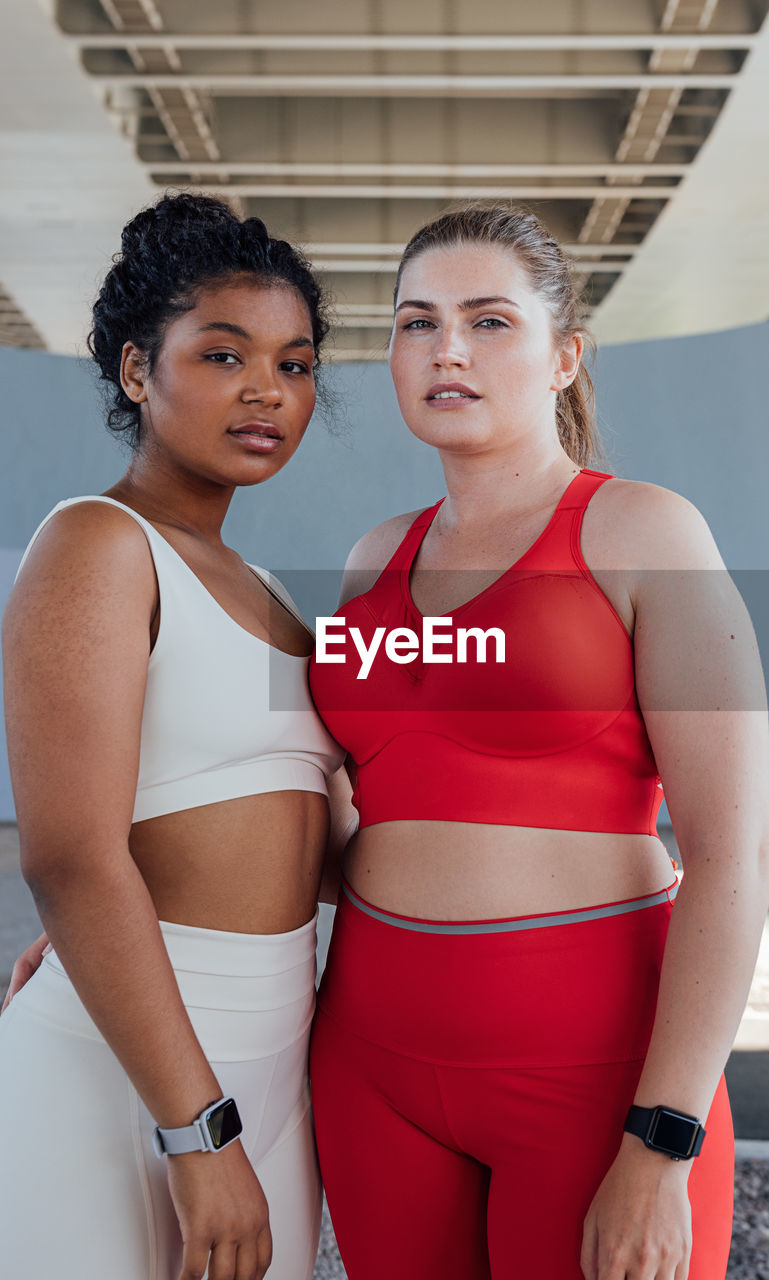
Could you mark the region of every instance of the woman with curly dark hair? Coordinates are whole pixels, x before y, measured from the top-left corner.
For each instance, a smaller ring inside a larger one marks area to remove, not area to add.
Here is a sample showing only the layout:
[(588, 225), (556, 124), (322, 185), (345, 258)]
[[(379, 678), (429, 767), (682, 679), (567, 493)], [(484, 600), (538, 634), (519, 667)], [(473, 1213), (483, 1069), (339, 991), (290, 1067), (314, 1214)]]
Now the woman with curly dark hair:
[[(26, 553), (4, 621), (6, 714), (23, 868), (54, 949), (0, 1019), (0, 1234), (4, 1271), (17, 1277), (108, 1277), (112, 1280), (252, 1280), (269, 1270), (274, 1280), (310, 1280), (317, 1246), (321, 1198), (306, 1083), (307, 1038), (314, 1005), (316, 903), (329, 832), (327, 781), (342, 757), (314, 711), (305, 680), (313, 639), (280, 583), (224, 545), (220, 529), (236, 486), (261, 484), (283, 467), (298, 447), (315, 405), (315, 370), (327, 325), (322, 294), (303, 257), (253, 218), (241, 221), (222, 202), (179, 194), (135, 216), (95, 305), (90, 350), (113, 396), (109, 422), (134, 448), (127, 473), (103, 495), (65, 500), (42, 522)], [(271, 682), (281, 687), (280, 710), (270, 703)]]

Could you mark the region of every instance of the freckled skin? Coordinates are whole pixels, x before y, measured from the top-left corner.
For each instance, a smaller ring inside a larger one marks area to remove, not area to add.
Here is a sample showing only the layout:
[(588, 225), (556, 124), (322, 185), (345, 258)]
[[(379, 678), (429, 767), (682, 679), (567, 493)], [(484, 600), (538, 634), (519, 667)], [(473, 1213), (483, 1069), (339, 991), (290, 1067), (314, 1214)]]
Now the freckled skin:
[[(543, 448), (552, 434), (556, 391), (569, 384), (577, 371), (582, 340), (576, 335), (560, 350), (553, 345), (550, 314), (539, 295), (532, 290), (525, 269), (509, 250), (494, 246), (429, 250), (409, 263), (402, 276), (390, 349), (390, 365), (402, 414), (414, 436), (442, 450), (496, 454), (501, 458), (526, 435), (536, 434)], [(430, 386), (442, 380), (466, 383), (482, 397), (458, 412), (441, 412), (424, 401)], [(509, 300), (463, 310), (456, 304), (462, 300), (495, 296)], [(405, 305), (414, 300), (431, 302), (434, 309)]]

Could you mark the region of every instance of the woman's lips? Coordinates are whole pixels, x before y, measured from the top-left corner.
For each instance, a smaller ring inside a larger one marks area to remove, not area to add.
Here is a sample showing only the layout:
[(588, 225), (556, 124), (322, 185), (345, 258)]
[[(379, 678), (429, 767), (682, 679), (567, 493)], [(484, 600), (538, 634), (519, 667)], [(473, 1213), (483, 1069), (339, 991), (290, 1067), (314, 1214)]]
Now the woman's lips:
[(425, 398), (429, 406), (443, 410), (463, 408), (469, 404), (482, 398), (465, 384), (457, 383), (433, 384)]
[(263, 453), (273, 452), (280, 446), (283, 438), (277, 428), (271, 424), (252, 423), (238, 428), (230, 429), (229, 433), (242, 442), (251, 451)]

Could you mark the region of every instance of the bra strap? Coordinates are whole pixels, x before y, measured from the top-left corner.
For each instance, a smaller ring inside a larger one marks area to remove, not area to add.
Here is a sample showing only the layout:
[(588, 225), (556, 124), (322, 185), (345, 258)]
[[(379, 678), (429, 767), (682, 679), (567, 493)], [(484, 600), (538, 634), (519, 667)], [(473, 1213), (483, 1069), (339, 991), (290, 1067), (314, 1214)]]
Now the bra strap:
[(588, 468), (584, 468), (575, 478), (559, 504), (561, 510), (575, 509), (584, 511), (595, 491), (608, 479), (614, 478), (613, 475)]
[(585, 468), (576, 474), (558, 504), (548, 525), (540, 537), (518, 563), (522, 570), (564, 571), (576, 566), (581, 574), (586, 567), (580, 552), (580, 530), (585, 509), (596, 490), (608, 479), (614, 478), (608, 474)]
[(581, 571), (590, 572), (581, 552), (581, 529), (585, 511), (591, 499), (596, 491), (606, 480), (614, 478), (610, 473), (603, 473), (589, 469), (585, 469), (579, 478), (579, 491), (573, 502), (569, 504), (571, 511), (571, 516), (569, 534), (569, 548), (572, 559)]
[(385, 567), (383, 571), (401, 569), (405, 566), (409, 566), (413, 560), (427, 528), (431, 523), (444, 499), (442, 497), (437, 503), (421, 512), (412, 523)]

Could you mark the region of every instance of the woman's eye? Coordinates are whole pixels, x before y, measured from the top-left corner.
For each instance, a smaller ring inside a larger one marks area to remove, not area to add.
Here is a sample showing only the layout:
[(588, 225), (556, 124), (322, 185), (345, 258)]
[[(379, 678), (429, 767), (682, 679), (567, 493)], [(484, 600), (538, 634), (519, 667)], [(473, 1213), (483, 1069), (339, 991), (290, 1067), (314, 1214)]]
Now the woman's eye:
[(286, 361), (281, 364), (281, 369), (291, 374), (304, 374), (308, 372), (308, 366), (299, 361)]
[(478, 322), (479, 326), (485, 326), (491, 328), (500, 328), (507, 327), (504, 321), (496, 317), (486, 317)]
[(209, 361), (222, 365), (237, 362), (237, 358), (232, 352), (216, 352), (212, 353), (208, 353), (206, 357)]
[(404, 331), (413, 330), (417, 331), (426, 328), (433, 327), (432, 322), (424, 318), (414, 318), (416, 319), (406, 322), (403, 326)]

